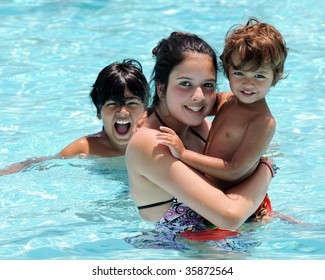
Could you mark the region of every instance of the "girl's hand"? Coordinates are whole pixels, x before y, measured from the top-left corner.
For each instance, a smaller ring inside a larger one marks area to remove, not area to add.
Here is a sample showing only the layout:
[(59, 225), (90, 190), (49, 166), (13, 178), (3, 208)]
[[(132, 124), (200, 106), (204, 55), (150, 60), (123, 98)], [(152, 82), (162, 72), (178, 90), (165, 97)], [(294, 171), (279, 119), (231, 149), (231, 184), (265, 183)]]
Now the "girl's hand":
[(156, 137), (159, 141), (160, 139), (160, 144), (164, 145), (169, 147), (171, 154), (177, 159), (181, 159), (181, 157), (185, 149), (183, 143), (177, 134), (170, 128), (164, 126), (160, 126), (160, 130), (164, 132), (157, 133)]

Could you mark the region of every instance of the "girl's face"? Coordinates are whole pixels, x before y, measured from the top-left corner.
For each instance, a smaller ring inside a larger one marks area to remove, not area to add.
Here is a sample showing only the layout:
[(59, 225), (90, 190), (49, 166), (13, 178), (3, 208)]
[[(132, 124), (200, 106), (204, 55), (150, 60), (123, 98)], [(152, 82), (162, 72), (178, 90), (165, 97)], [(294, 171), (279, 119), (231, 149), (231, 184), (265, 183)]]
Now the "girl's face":
[(170, 74), (165, 98), (166, 98), (165, 102), (170, 115), (176, 120), (182, 124), (188, 126), (195, 126), (200, 125), (211, 110), (215, 101), (216, 95), (216, 74), (212, 59), (210, 56), (205, 54), (191, 53), (187, 57), (183, 62), (174, 67)]
[(103, 105), (100, 116), (103, 122), (105, 130), (109, 138), (112, 145), (118, 148), (123, 147), (127, 145), (132, 135), (132, 130), (137, 120), (144, 111), (144, 103), (140, 99), (140, 98), (134, 95), (126, 88), (125, 99), (125, 104), (123, 105), (117, 104), (114, 100), (109, 100)]

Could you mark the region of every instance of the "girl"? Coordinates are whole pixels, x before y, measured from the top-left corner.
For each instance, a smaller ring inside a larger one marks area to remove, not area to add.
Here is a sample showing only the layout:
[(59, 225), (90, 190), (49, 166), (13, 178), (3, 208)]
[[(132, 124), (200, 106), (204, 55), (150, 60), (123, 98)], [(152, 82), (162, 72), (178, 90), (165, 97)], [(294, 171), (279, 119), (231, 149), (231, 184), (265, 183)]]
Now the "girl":
[(155, 88), (155, 94), (152, 107), (154, 111), (143, 125), (132, 137), (126, 151), (126, 160), (131, 194), (139, 210), (140, 215), (146, 220), (157, 221), (182, 231), (199, 227), (203, 229), (206, 220), (218, 227), (223, 229), (236, 230), (258, 207), (264, 199), (272, 177), (270, 170), (271, 164), (259, 164), (252, 176), (243, 181), (224, 192), (214, 185), (203, 175), (173, 157), (167, 146), (160, 144), (156, 137), (161, 125), (172, 128), (180, 138), (188, 149), (202, 153), (210, 127), (210, 123), (205, 118), (212, 108), (216, 97), (215, 90), (217, 66), (216, 55), (214, 51), (205, 41), (193, 34), (174, 32), (168, 38), (161, 40), (153, 50), (153, 54), (156, 60), (152, 76)]

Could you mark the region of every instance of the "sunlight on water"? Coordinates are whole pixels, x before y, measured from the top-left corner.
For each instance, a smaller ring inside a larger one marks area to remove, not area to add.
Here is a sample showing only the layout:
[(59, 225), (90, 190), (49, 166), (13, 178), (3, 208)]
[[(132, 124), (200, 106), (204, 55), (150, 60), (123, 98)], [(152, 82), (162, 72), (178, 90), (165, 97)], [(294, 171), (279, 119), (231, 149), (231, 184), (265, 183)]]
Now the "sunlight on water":
[[(277, 122), (277, 130), (269, 151), (281, 169), (273, 181), (269, 193), (275, 210), (304, 221), (303, 225), (293, 225), (277, 218), (273, 221), (249, 233), (217, 243), (197, 243), (179, 238), (173, 243), (167, 243), (165, 249), (154, 250), (146, 238), (155, 238), (154, 227), (140, 218), (129, 195), (125, 166), (120, 159), (92, 159), (52, 160), (36, 164), (18, 173), (0, 177), (0, 259), (291, 259), (325, 259), (324, 161), (325, 139), (324, 119), (325, 113), (324, 91), (325, 86), (324, 61), (325, 42), (324, 29), (324, 2), (314, 1), (251, 1), (156, 1), (149, 5), (143, 1), (115, 1), (7, 0), (0, 3), (1, 26), (0, 109), (0, 169), (28, 158), (55, 154), (74, 139), (97, 131), (102, 127), (88, 96), (91, 87), (99, 71), (110, 62), (131, 57), (140, 60), (149, 79), (153, 63), (151, 50), (161, 38), (176, 30), (196, 33), (211, 43), (219, 54), (222, 50), (224, 37), (229, 28), (237, 23), (244, 23), (247, 16), (253, 15), (276, 26), (286, 39), (289, 51), (286, 69), (288, 77), (271, 90), (267, 98)], [(225, 79), (221, 73), (218, 83), (219, 90), (229, 90)], [(126, 242), (127, 238), (139, 236), (138, 248)]]

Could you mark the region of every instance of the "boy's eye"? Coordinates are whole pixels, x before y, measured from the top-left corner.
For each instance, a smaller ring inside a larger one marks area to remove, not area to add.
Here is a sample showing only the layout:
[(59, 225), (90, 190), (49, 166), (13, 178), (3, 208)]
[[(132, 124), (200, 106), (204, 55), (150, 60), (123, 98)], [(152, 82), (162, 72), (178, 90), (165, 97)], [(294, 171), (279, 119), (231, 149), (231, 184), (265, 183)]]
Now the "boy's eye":
[(127, 101), (126, 106), (131, 107), (133, 107), (138, 106), (142, 103), (138, 101), (131, 101), (133, 102), (128, 102)]
[(235, 71), (234, 70), (233, 75), (239, 76), (243, 76), (243, 73), (239, 71)]
[(259, 79), (264, 79), (265, 77), (265, 76), (260, 74), (256, 74), (255, 77)]
[(117, 103), (113, 102), (106, 102), (104, 106), (107, 107), (117, 106)]

